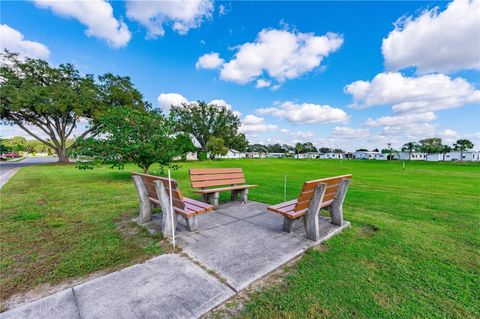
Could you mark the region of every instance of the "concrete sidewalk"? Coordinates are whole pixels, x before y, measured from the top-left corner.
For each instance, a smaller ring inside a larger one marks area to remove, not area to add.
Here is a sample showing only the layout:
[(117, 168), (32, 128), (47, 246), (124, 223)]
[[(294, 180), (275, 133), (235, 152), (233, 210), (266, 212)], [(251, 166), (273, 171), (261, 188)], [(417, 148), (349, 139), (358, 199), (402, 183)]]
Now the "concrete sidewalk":
[[(218, 306), (258, 279), (262, 278), (312, 247), (340, 232), (350, 225), (347, 221), (342, 227), (332, 225), (328, 218), (320, 217), (321, 241), (315, 242), (306, 239), (304, 228), (301, 222), (297, 222), (292, 233), (282, 232), (283, 219), (280, 215), (266, 212), (266, 204), (251, 202), (247, 204), (231, 203), (221, 205), (217, 211), (198, 216), (199, 229), (195, 232), (188, 232), (183, 221), (180, 221), (177, 230), (177, 240), (189, 258), (174, 254), (163, 255), (133, 266), (93, 280), (17, 308), (0, 315), (1, 319), (42, 318), (77, 318), (81, 319), (100, 318), (197, 318)], [(159, 219), (155, 217), (150, 226), (154, 227)]]
[(169, 254), (154, 258), (142, 264), (138, 264), (60, 292), (4, 313), (0, 314), (1, 319), (91, 319), (96, 318), (100, 319), (161, 318), (197, 318), (223, 302), (234, 295), (234, 291), (187, 258), (174, 254)]

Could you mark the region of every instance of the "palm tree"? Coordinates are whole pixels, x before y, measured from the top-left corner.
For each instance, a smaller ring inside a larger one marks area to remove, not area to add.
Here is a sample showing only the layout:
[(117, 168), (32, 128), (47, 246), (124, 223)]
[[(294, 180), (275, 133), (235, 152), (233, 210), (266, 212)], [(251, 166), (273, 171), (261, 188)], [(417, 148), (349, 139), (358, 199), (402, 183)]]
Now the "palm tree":
[(412, 153), (417, 150), (418, 150), (419, 146), (416, 142), (408, 142), (402, 146), (402, 151), (407, 152), (409, 152), (409, 160), (411, 160)]
[(441, 149), (443, 156), (443, 161), (445, 161), (446, 152), (447, 153), (452, 151), (452, 148), (448, 145), (442, 145), (442, 149)]
[(463, 152), (466, 150), (472, 149), (474, 146), (474, 145), (470, 140), (466, 139), (459, 139), (461, 140), (457, 140), (456, 143), (453, 144), (454, 148), (456, 151), (460, 151), (461, 155), (460, 157), (462, 162), (463, 160)]

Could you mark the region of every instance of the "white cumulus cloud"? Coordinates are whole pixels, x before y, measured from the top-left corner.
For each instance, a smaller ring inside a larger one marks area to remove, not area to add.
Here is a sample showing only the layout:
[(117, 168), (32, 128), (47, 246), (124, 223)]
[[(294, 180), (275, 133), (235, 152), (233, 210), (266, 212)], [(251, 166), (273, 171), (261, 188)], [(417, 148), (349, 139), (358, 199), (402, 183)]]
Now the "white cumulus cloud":
[(368, 107), (378, 105), (392, 105), (393, 112), (413, 112), (418, 113), (459, 107), (468, 104), (480, 102), (480, 91), (463, 78), (452, 78), (443, 74), (431, 74), (418, 77), (406, 77), (399, 73), (380, 73), (374, 77), (373, 81), (356, 81), (346, 86), (344, 90), (346, 94), (351, 94), (354, 99), (353, 107)]
[(382, 51), (387, 69), (392, 70), (398, 70), (408, 67), (416, 67), (417, 72), (421, 74), (436, 72), (447, 73), (464, 69), (480, 69), (480, 0), (455, 0), (449, 4), (446, 10), (440, 12), (438, 7), (424, 11), (419, 17), (404, 17), (397, 21), (395, 28), (382, 42)]
[(188, 101), (183, 95), (176, 93), (162, 93), (158, 96), (157, 100), (160, 106), (163, 110), (168, 112), (171, 106), (178, 106), (182, 104), (183, 103), (188, 103)]
[(296, 104), (296, 103), (287, 101), (280, 104), (275, 107), (267, 108), (262, 108), (255, 110), (260, 114), (268, 114), (282, 118), (284, 118), (288, 121), (295, 124), (313, 124), (336, 123), (342, 123), (347, 122), (349, 118), (346, 112), (338, 108), (335, 108), (328, 105), (321, 105), (309, 103)]
[(149, 37), (154, 38), (165, 34), (164, 25), (171, 25), (172, 29), (182, 35), (187, 34), (190, 29), (198, 28), (205, 19), (211, 18), (214, 7), (213, 1), (209, 0), (188, 0), (166, 1), (135, 1), (131, 0), (127, 2), (127, 16), (131, 19), (138, 22), (147, 28)]
[(16, 30), (5, 24), (0, 24), (0, 32), (1, 36), (0, 41), (0, 48), (2, 52), (5, 49), (7, 49), (11, 52), (15, 52), (19, 53), (23, 56), (34, 58), (46, 59), (50, 56), (50, 52), (47, 46), (41, 43), (28, 40), (25, 39), (23, 34)]
[(437, 117), (433, 112), (426, 112), (424, 113), (410, 113), (391, 116), (386, 116), (375, 119), (370, 118), (366, 121), (366, 125), (374, 127), (383, 126), (401, 125), (407, 123), (419, 123), (430, 122), (434, 121)]
[[(245, 84), (263, 76), (267, 76), (282, 84), (285, 80), (297, 78), (310, 71), (320, 66), (323, 59), (340, 48), (343, 42), (343, 37), (335, 33), (328, 33), (321, 36), (317, 36), (312, 33), (291, 32), (286, 30), (264, 29), (257, 36), (255, 41), (242, 44), (236, 48), (237, 51), (233, 59), (223, 65), (221, 69), (220, 76), (222, 80), (234, 82), (240, 84)], [(264, 85), (268, 82), (259, 81), (257, 85)]]
[(264, 118), (255, 116), (256, 115), (250, 114), (243, 119), (242, 124), (239, 130), (240, 132), (245, 133), (252, 133), (270, 131), (276, 130), (278, 127), (277, 125), (267, 124), (264, 122)]
[(200, 57), (196, 63), (196, 69), (216, 69), (223, 65), (224, 61), (222, 58), (220, 58), (218, 53), (210, 53), (204, 55)]
[(124, 22), (117, 20), (113, 15), (113, 9), (109, 2), (104, 0), (91, 0), (87, 1), (79, 0), (61, 0), (57, 1), (49, 0), (33, 0), (36, 5), (41, 8), (49, 8), (58, 15), (69, 18), (75, 18), (87, 27), (86, 35), (96, 37), (107, 41), (110, 46), (117, 48), (125, 46), (131, 38), (131, 34), (127, 26)]
[(256, 82), (256, 88), (262, 88), (269, 87), (271, 86), (271, 82), (267, 80), (263, 79), (258, 79)]

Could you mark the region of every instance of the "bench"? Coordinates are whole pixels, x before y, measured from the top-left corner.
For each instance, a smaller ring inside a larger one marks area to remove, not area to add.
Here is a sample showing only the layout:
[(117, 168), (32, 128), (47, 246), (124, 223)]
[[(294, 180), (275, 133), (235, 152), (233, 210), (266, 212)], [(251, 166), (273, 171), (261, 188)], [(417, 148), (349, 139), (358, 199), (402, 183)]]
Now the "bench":
[(329, 210), (331, 218), (331, 223), (339, 226), (343, 226), (343, 203), (352, 175), (345, 175), (309, 181), (305, 182), (297, 199), (289, 201), (268, 207), (266, 210), (280, 214), (284, 217), (283, 230), (286, 232), (291, 232), (293, 223), (295, 220), (303, 217), (307, 238), (316, 241), (320, 240), (319, 227), (319, 215), (320, 209), (324, 208)]
[(248, 203), (248, 192), (249, 188), (257, 187), (257, 185), (245, 185), (245, 180), (243, 170), (240, 168), (214, 168), (212, 169), (191, 169), (189, 170), (191, 185), (195, 192), (202, 194), (202, 200), (213, 204), (216, 210), (218, 208), (219, 202), (218, 204), (219, 193), (223, 191), (231, 191), (231, 201), (236, 200), (239, 194), (241, 194), (241, 199), (243, 203)]
[[(214, 210), (213, 206), (207, 203), (184, 197), (179, 189), (176, 181), (171, 179), (172, 193), (172, 200), (173, 212), (170, 212), (170, 191), (168, 178), (132, 172), (132, 178), (136, 187), (140, 202), (140, 210), (139, 223), (147, 223), (151, 218), (152, 206), (160, 207), (162, 211), (162, 233), (167, 237), (171, 235), (176, 227), (176, 222), (179, 215), (185, 218), (186, 224), (189, 231), (194, 231), (198, 229), (198, 225), (196, 215)], [(171, 214), (173, 213), (174, 226), (171, 222)]]

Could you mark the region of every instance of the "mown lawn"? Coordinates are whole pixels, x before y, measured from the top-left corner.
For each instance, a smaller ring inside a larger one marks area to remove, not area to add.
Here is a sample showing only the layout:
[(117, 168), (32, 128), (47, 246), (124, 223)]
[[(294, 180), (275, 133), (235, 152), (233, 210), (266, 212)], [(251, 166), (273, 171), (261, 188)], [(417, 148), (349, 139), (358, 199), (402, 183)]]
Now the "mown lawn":
[[(480, 318), (480, 206), (480, 164), (408, 162), (404, 171), (400, 162), (272, 159), (268, 160), (232, 160), (182, 163), (182, 169), (172, 172), (185, 195), (193, 196), (189, 186), (187, 169), (191, 167), (243, 167), (248, 183), (260, 184), (259, 188), (251, 191), (249, 199), (269, 203), (283, 202), (283, 175), (287, 175), (287, 199), (295, 198), (304, 180), (351, 173), (353, 178), (345, 204), (345, 218), (352, 222), (352, 228), (327, 242), (325, 249), (309, 251), (280, 286), (270, 288), (253, 296), (239, 316), (261, 318), (314, 318), (318, 317), (393, 318), (443, 318), (447, 317)], [(2, 190), (2, 209), (0, 231), (2, 239), (0, 273), (2, 298), (44, 282), (56, 283), (64, 279), (89, 273), (96, 270), (122, 266), (163, 252), (166, 248), (147, 235), (126, 230), (125, 221), (137, 214), (137, 198), (128, 170), (136, 168), (130, 166), (124, 171), (102, 168), (91, 171), (79, 171), (73, 166), (47, 166), (23, 168)], [(150, 173), (160, 173), (157, 165)], [(226, 201), (228, 193), (221, 196)]]

